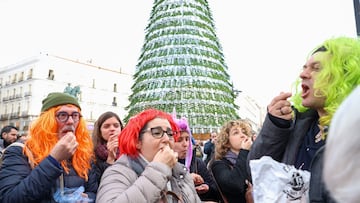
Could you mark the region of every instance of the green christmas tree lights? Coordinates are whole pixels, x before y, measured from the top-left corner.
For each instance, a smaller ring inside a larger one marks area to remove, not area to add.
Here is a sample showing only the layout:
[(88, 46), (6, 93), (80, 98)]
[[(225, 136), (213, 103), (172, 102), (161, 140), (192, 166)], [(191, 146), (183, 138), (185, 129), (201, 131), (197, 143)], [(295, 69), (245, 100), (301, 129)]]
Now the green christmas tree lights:
[(125, 119), (126, 123), (130, 117), (145, 109), (153, 107), (171, 113), (176, 110), (178, 117), (187, 117), (193, 133), (207, 133), (219, 129), (223, 123), (229, 120), (239, 118), (235, 111), (239, 108), (234, 103), (236, 95), (228, 73), (221, 46), (215, 32), (215, 28), (207, 0), (155, 0), (148, 25), (146, 29), (145, 41), (138, 62), (134, 76), (134, 83), (132, 87), (132, 93), (129, 98), (130, 103), (126, 108), (128, 114)]

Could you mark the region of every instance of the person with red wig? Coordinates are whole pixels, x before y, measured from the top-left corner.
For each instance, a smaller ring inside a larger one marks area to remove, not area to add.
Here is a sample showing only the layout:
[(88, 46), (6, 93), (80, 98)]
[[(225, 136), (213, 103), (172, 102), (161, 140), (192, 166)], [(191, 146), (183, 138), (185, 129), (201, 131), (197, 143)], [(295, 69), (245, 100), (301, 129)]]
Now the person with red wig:
[(177, 157), (177, 153), (173, 151), (174, 142), (178, 136), (178, 128), (170, 114), (156, 109), (148, 109), (139, 113), (130, 119), (125, 127), (121, 132), (119, 136), (119, 142), (120, 156), (115, 163), (107, 168), (102, 176), (98, 190), (96, 202), (132, 202), (136, 203), (147, 202), (177, 202), (192, 203), (201, 202), (195, 190), (192, 178), (186, 167), (182, 164), (178, 163)]
[(81, 192), (77, 200), (84, 198), (88, 200), (95, 200), (98, 186), (93, 163), (94, 158), (93, 151), (93, 146), (91, 138), (86, 127), (86, 123), (81, 114), (81, 108), (77, 100), (73, 97), (67, 94), (58, 92), (54, 92), (49, 94), (42, 102), (41, 115), (31, 124), (29, 132), (30, 137), (25, 143), (25, 147), (17, 146), (8, 147), (4, 155), (0, 175), (0, 202), (16, 202), (27, 203), (58, 202), (56, 194), (61, 194), (61, 198), (70, 188)]

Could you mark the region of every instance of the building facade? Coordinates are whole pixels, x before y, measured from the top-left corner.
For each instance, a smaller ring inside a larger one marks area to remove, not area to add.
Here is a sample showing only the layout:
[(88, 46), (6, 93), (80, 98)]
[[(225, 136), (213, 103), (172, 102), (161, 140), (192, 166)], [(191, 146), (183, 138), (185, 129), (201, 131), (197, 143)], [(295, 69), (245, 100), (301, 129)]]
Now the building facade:
[(0, 68), (0, 128), (6, 125), (13, 125), (19, 128), (20, 133), (26, 133), (32, 121), (38, 117), (41, 109), (43, 99), (51, 92), (67, 92), (72, 93), (77, 97), (82, 108), (82, 113), (88, 124), (89, 131), (91, 131), (94, 123), (100, 114), (106, 111), (112, 111), (118, 114), (122, 119), (126, 115), (125, 106), (128, 105), (128, 97), (130, 94), (130, 87), (133, 83), (131, 74), (127, 74), (117, 70), (97, 66), (91, 63), (86, 63), (58, 56), (45, 54), (41, 54), (8, 66)]
[(237, 105), (240, 107), (238, 111), (238, 116), (239, 114), (240, 118), (245, 119), (252, 125), (252, 129), (256, 132), (258, 133), (262, 127), (263, 122), (266, 115), (266, 108), (262, 106), (253, 98), (247, 94), (243, 92), (240, 92), (236, 100)]

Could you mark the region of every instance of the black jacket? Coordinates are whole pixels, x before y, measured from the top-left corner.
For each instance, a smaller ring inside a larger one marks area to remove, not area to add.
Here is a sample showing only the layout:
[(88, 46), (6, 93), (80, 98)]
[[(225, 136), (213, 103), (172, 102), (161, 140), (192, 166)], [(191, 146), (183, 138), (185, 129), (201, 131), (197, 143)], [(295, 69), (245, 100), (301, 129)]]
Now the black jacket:
[(309, 202), (312, 203), (336, 203), (336, 201), (331, 197), (329, 192), (326, 188), (323, 179), (323, 175), (322, 171), (323, 167), (323, 162), (325, 147), (323, 147), (318, 150), (313, 159), (311, 165), (310, 170), (311, 174), (309, 190)]
[(227, 199), (229, 203), (246, 203), (245, 198), (245, 194), (247, 187), (245, 180), (250, 180), (246, 168), (246, 164), (247, 156), (249, 152), (248, 150), (241, 149), (239, 153), (236, 162), (234, 166), (231, 162), (224, 158), (220, 160), (215, 160), (211, 166), (211, 170), (220, 189), (223, 194)]
[(204, 180), (205, 183), (209, 186), (209, 190), (208, 192), (203, 194), (199, 194), (200, 199), (203, 201), (218, 201), (220, 197), (220, 193), (219, 193), (215, 182), (212, 175), (211, 174), (208, 170), (203, 160), (200, 158), (193, 156), (192, 161), (190, 167), (190, 173), (196, 173), (200, 175)]
[[(318, 121), (318, 115), (316, 111), (312, 110), (309, 110), (303, 113), (296, 112), (294, 122), (289, 127), (279, 126), (279, 123), (275, 124), (271, 119), (271, 115), (267, 114), (261, 131), (252, 146), (248, 157), (248, 161), (261, 158), (263, 156), (270, 156), (275, 160), (289, 165), (293, 165), (295, 164), (299, 149), (306, 135), (313, 124)], [(320, 148), (313, 158), (310, 168), (311, 176), (310, 180), (309, 197), (311, 203), (324, 202), (334, 203), (330, 198), (329, 198), (322, 181), (322, 154), (318, 154)], [(248, 171), (250, 171), (249, 163), (248, 166)]]

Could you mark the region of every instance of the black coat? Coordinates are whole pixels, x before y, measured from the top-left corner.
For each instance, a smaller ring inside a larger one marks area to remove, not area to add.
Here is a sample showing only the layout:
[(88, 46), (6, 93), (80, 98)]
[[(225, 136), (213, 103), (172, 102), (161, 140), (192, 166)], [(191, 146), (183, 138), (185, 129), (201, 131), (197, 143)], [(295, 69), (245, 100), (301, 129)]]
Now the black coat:
[(250, 180), (247, 172), (246, 165), (247, 156), (249, 152), (248, 150), (242, 150), (239, 152), (235, 165), (234, 165), (229, 161), (225, 158), (219, 160), (215, 160), (211, 166), (211, 170), (220, 189), (223, 194), (227, 199), (229, 203), (246, 203), (245, 196), (246, 191), (247, 187), (245, 180)]
[(200, 199), (203, 201), (218, 201), (220, 197), (220, 193), (219, 193), (215, 182), (212, 175), (211, 174), (208, 170), (203, 160), (200, 158), (193, 156), (192, 161), (190, 167), (190, 173), (194, 173), (198, 174), (203, 178), (205, 183), (209, 186), (209, 190), (208, 192), (203, 194), (199, 194)]
[[(298, 112), (294, 109), (296, 113), (295, 119), (288, 128), (277, 125), (270, 119), (271, 115), (267, 114), (261, 131), (252, 146), (249, 154), (248, 161), (261, 158), (263, 156), (270, 156), (275, 160), (290, 165), (295, 165), (295, 164), (299, 149), (304, 140), (304, 138), (313, 124), (318, 121), (318, 115), (316, 111), (310, 110), (302, 113)], [(322, 180), (322, 155), (317, 153), (322, 149), (320, 148), (313, 158), (310, 168), (311, 176), (310, 180), (309, 197), (311, 203), (324, 202), (333, 203), (326, 190)], [(251, 171), (248, 164), (248, 171)]]
[(323, 167), (323, 162), (325, 147), (323, 147), (318, 150), (313, 159), (311, 165), (310, 169), (311, 175), (309, 189), (309, 202), (312, 203), (336, 203), (336, 201), (331, 197), (329, 192), (326, 188), (325, 184), (323, 180), (323, 175), (322, 171)]

